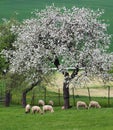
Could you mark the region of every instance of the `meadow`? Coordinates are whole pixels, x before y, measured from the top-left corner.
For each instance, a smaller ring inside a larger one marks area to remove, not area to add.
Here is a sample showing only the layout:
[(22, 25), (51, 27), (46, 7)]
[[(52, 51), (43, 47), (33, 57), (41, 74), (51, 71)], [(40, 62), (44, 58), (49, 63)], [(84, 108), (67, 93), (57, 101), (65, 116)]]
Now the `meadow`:
[[(51, 5), (53, 2), (55, 5), (60, 7), (65, 6), (69, 8), (71, 8), (73, 6), (79, 7), (83, 7), (90, 8), (95, 10), (96, 9), (104, 9), (105, 12), (103, 16), (103, 19), (105, 19), (105, 22), (111, 25), (109, 26), (108, 31), (111, 34), (113, 34), (113, 4), (113, 0), (0, 0), (0, 21), (2, 21), (2, 18), (14, 18), (12, 17), (19, 19), (17, 20), (22, 20), (28, 18), (30, 18), (32, 16), (31, 13), (33, 11), (36, 9), (40, 10), (44, 8), (45, 8), (46, 5)], [(111, 51), (113, 50), (113, 46), (111, 43), (110, 50)], [(113, 42), (113, 37), (111, 41)], [(18, 14), (18, 15), (15, 14), (19, 13)]]
[[(20, 95), (19, 95), (15, 92), (14, 91), (12, 103), (10, 107), (4, 107), (4, 106), (0, 104), (0, 130), (54, 130), (104, 130), (112, 130), (113, 128), (113, 98), (111, 98), (111, 105), (109, 108), (107, 102), (108, 99), (105, 97), (92, 97), (93, 100), (96, 100), (101, 102), (102, 108), (100, 109), (81, 110), (77, 110), (75, 106), (68, 110), (61, 110), (61, 106), (59, 108), (58, 103), (58, 94), (54, 93), (49, 93), (48, 97), (56, 100), (56, 105), (54, 108), (55, 112), (54, 113), (46, 112), (48, 113), (42, 115), (38, 114), (32, 115), (34, 114), (25, 114), (24, 110), (25, 109), (21, 107), (20, 102)], [(50, 5), (53, 3), (57, 6), (61, 7), (64, 6), (70, 8), (73, 6), (90, 8), (95, 10), (96, 9), (104, 9), (105, 13), (104, 12), (103, 19), (105, 19), (106, 24), (107, 23), (111, 25), (108, 29), (109, 34), (113, 34), (113, 0), (60, 0), (9, 0), (0, 0), (0, 22), (2, 22), (2, 18), (16, 18), (21, 21), (21, 20), (32, 17), (31, 12), (37, 9), (41, 10), (41, 9), (45, 8), (46, 5)], [(83, 100), (87, 102), (89, 102), (89, 101), (88, 97), (87, 97), (76, 95), (75, 97), (75, 101), (79, 100)], [(31, 96), (33, 92), (27, 96), (28, 102), (31, 102)], [(111, 44), (110, 49), (111, 52), (113, 49), (113, 44)], [(73, 97), (71, 97), (71, 103), (73, 106)], [(46, 100), (50, 100), (47, 97)], [(64, 100), (62, 98), (61, 103), (62, 106), (62, 100)], [(112, 37), (112, 41), (113, 43), (113, 39)]]
[(23, 108), (19, 106), (13, 106), (6, 108), (0, 106), (0, 130), (41, 130), (82, 130), (112, 130), (113, 128), (113, 108), (109, 108), (93, 109), (93, 108), (88, 110), (82, 109), (78, 110), (74, 107), (68, 110), (61, 110), (61, 108), (59, 107), (54, 107), (54, 111), (56, 112), (52, 113), (48, 112), (42, 115), (38, 114), (31, 114), (33, 113), (25, 114), (24, 109), (25, 108)]

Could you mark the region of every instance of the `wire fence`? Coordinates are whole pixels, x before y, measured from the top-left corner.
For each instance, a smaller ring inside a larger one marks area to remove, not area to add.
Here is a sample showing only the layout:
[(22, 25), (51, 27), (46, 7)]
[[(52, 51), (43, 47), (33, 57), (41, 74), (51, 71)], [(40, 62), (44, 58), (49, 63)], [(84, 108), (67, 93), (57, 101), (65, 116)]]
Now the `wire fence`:
[[(113, 106), (113, 88), (109, 86), (105, 86), (107, 87), (95, 88), (81, 88), (83, 89), (77, 88), (71, 88), (70, 91), (70, 103), (72, 106), (76, 106), (76, 103), (78, 100), (85, 101), (88, 105), (91, 100), (95, 100), (99, 102), (103, 107), (109, 107)], [(46, 88), (42, 89), (40, 90), (42, 91), (36, 92), (38, 91), (34, 91), (33, 90), (31, 98), (29, 95), (27, 99), (32, 105), (39, 103), (38, 102), (38, 100), (42, 99), (43, 100), (44, 100), (47, 105), (49, 101), (49, 100), (53, 100), (55, 106), (62, 106), (63, 104), (63, 97), (62, 90), (61, 88), (57, 89), (57, 91), (56, 92), (52, 92), (52, 93)]]
[[(81, 101), (85, 101), (88, 105), (91, 100), (93, 100), (98, 101), (101, 105), (103, 107), (113, 107), (113, 87), (107, 86), (106, 87), (94, 88), (88, 88), (90, 87), (84, 88), (70, 88), (70, 103), (72, 106), (76, 106), (76, 102), (79, 100)], [(49, 100), (52, 100), (54, 102), (54, 106), (63, 106), (63, 95), (62, 88), (58, 88), (55, 92), (51, 91), (44, 87), (42, 88), (34, 89), (30, 92), (27, 95), (27, 103), (31, 104), (32, 105), (38, 105), (38, 101), (41, 99), (45, 101), (45, 104), (48, 104)], [(14, 104), (21, 104), (21, 101), (22, 93), (17, 93), (19, 94), (12, 93), (12, 98), (11, 103)], [(0, 94), (0, 104), (3, 104), (4, 99), (4, 95), (1, 89)]]

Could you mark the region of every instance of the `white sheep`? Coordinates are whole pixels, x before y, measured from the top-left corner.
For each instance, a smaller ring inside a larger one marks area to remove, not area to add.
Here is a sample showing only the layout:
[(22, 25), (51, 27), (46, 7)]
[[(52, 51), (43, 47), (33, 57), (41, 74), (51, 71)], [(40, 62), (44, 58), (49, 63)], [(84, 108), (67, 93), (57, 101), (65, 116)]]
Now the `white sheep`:
[(51, 99), (48, 104), (52, 106), (54, 105), (54, 103)]
[(96, 101), (90, 101), (89, 106), (89, 108), (93, 107), (94, 108), (101, 108), (100, 104)]
[(38, 103), (38, 105), (43, 106), (45, 105), (45, 102), (43, 100), (39, 100)]
[(82, 107), (87, 109), (88, 107), (86, 103), (82, 101), (77, 101), (76, 106), (78, 110), (80, 106), (81, 107)]
[(42, 111), (40, 107), (38, 106), (34, 106), (30, 109), (33, 111), (31, 112), (35, 114), (35, 112), (42, 114)]
[(50, 105), (44, 105), (43, 108), (43, 112), (50, 111), (50, 112), (54, 112), (53, 107)]
[(30, 111), (31, 107), (30, 104), (27, 104), (25, 108), (25, 113), (30, 113)]
[(60, 108), (63, 110), (66, 108), (63, 106)]

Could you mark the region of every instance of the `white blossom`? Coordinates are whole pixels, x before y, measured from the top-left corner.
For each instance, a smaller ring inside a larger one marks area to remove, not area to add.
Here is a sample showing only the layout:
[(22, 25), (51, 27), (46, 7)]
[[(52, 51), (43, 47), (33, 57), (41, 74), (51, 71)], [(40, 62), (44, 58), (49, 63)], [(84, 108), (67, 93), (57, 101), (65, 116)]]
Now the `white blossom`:
[[(72, 7), (70, 10), (65, 7), (60, 8), (53, 6), (48, 6), (44, 9), (40, 11), (34, 10), (35, 18), (27, 19), (23, 21), (22, 25), (18, 26), (12, 26), (11, 31), (17, 35), (17, 40), (13, 44), (16, 50), (4, 51), (6, 56), (10, 61), (10, 68), (21, 73), (25, 72), (29, 72), (31, 70), (39, 70), (41, 69), (43, 73), (47, 73), (50, 69), (55, 56), (60, 57), (63, 61), (60, 67), (61, 70), (67, 67), (75, 67), (77, 63), (79, 66), (86, 69), (84, 70), (91, 74), (100, 74), (104, 77), (107, 71), (111, 67), (113, 60), (112, 54), (107, 54), (105, 49), (109, 46), (110, 42), (111, 35), (107, 34), (107, 29), (108, 25), (101, 20), (100, 17), (105, 12), (100, 10), (94, 11), (90, 9), (84, 8), (80, 8)], [(35, 77), (37, 71), (33, 71), (30, 77)]]

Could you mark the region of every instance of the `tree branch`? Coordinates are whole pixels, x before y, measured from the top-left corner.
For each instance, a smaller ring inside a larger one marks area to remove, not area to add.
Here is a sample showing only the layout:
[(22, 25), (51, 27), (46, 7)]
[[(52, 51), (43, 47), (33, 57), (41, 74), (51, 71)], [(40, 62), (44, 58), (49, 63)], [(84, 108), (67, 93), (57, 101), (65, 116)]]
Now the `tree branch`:
[(58, 68), (60, 64), (58, 57), (56, 56), (55, 58), (54, 65)]
[(75, 69), (74, 69), (72, 74), (71, 75), (71, 79), (72, 79), (77, 75), (79, 70), (79, 66), (77, 65)]
[(24, 93), (27, 93), (33, 89), (40, 81), (35, 82), (37, 83), (30, 84), (32, 85), (28, 88), (24, 89)]

